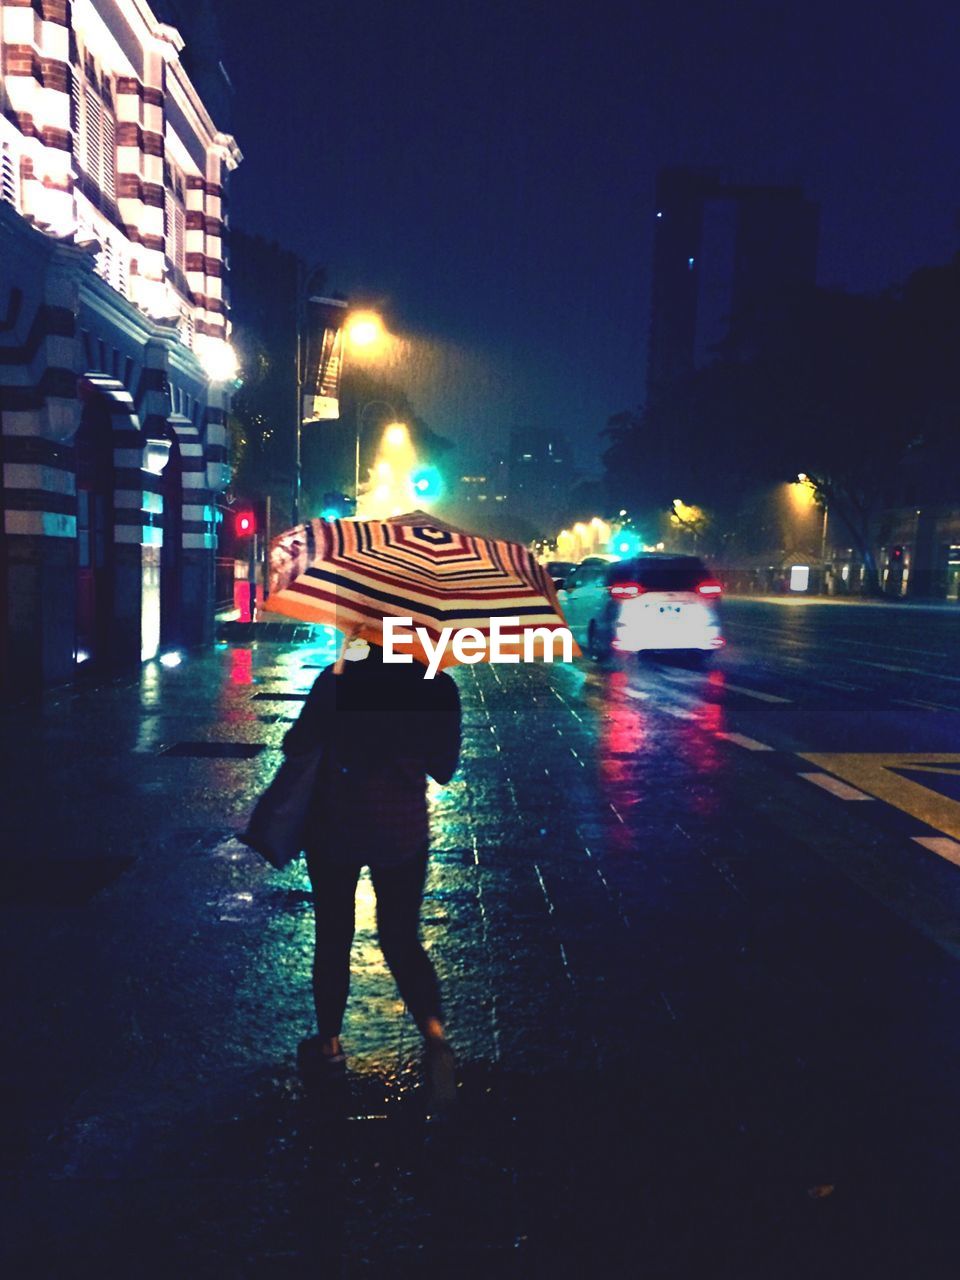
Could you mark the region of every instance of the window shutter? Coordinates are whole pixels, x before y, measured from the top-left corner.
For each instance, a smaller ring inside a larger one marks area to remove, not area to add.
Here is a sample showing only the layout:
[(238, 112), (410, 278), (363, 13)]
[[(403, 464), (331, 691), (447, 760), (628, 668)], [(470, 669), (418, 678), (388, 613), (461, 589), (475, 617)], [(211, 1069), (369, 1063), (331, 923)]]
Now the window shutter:
[(174, 242), (175, 228), (173, 209), (173, 199), (169, 189), (165, 189), (164, 196), (164, 224), (165, 252), (166, 256), (171, 262), (175, 261), (175, 246)]
[(7, 145), (3, 144), (0, 150), (0, 199), (12, 205), (17, 209), (19, 185), (17, 179), (17, 167), (15, 158), (11, 150)]
[(176, 253), (175, 264), (180, 271), (185, 270), (185, 213), (183, 207), (179, 204), (175, 204), (174, 212)]
[(81, 100), (81, 73), (77, 67), (71, 67), (71, 76), (70, 124), (73, 137), (73, 156), (77, 166), (85, 170), (86, 166), (84, 130), (84, 124)]
[(84, 88), (84, 98), (83, 159), (86, 172), (100, 188), (101, 154), (101, 136), (103, 109), (98, 95), (88, 83)]

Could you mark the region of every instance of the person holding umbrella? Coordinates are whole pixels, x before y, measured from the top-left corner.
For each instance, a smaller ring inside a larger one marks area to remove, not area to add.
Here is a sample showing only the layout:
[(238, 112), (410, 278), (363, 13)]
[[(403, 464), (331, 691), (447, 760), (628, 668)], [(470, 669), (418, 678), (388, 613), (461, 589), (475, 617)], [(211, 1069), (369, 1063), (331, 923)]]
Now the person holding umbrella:
[(318, 676), (299, 717), (284, 738), (283, 749), (288, 756), (321, 749), (321, 761), (306, 830), (305, 850), (314, 899), (316, 934), (312, 981), (318, 1032), (300, 1043), (297, 1062), (304, 1081), (312, 1084), (343, 1069), (345, 1059), (340, 1034), (349, 991), (356, 890), (362, 868), (368, 865), (376, 896), (377, 927), (381, 949), (399, 990), (424, 1039), (426, 1072), (435, 1105), (446, 1108), (455, 1100), (454, 1058), (445, 1038), (440, 991), (435, 970), (419, 939), (419, 915), (428, 862), (429, 828), (426, 788), (428, 774), (441, 784), (450, 780), (458, 764), (461, 736), (460, 700), (456, 684), (444, 671), (429, 681), (422, 663), (384, 663), (381, 647), (364, 642), (357, 627), (351, 629), (341, 659)]
[[(447, 782), (457, 766), (460, 740), (460, 708), (456, 685), (445, 671), (433, 671), (424, 633), (435, 651), (444, 631), (468, 628), (489, 636), (498, 620), (522, 638), (568, 633), (550, 577), (525, 547), (457, 528), (421, 510), (376, 521), (313, 519), (280, 535), (271, 541), (269, 611), (309, 623), (333, 626), (346, 636), (365, 634), (364, 656), (348, 644), (345, 661), (321, 673), (284, 745), (290, 755), (323, 746), (323, 760), (304, 843), (316, 903), (317, 935), (314, 976), (319, 1034), (301, 1043), (299, 1061), (303, 1074), (329, 1073), (344, 1063), (339, 1031), (349, 988), (355, 893), (361, 867), (368, 864), (376, 893), (380, 942), (402, 995), (425, 1038), (427, 1072), (439, 1103), (453, 1100), (453, 1057), (445, 1041), (437, 976), (418, 939), (419, 913), (427, 862), (428, 830), (426, 778)], [(401, 661), (384, 662), (381, 648), (385, 618), (401, 619), (414, 636)], [(460, 660), (453, 645), (445, 647), (440, 667)]]

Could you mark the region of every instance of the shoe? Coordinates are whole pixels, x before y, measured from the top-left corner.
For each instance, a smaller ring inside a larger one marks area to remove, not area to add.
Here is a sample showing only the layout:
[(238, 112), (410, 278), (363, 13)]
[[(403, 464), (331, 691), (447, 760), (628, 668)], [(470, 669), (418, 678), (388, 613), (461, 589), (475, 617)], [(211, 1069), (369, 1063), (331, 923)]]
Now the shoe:
[(309, 1086), (337, 1080), (345, 1074), (346, 1055), (342, 1052), (333, 1055), (323, 1053), (319, 1036), (313, 1036), (300, 1041), (297, 1051), (297, 1069), (303, 1083)]
[(424, 1075), (428, 1093), (428, 1104), (431, 1111), (440, 1114), (449, 1112), (456, 1103), (457, 1089), (454, 1054), (446, 1040), (426, 1039), (424, 1046)]

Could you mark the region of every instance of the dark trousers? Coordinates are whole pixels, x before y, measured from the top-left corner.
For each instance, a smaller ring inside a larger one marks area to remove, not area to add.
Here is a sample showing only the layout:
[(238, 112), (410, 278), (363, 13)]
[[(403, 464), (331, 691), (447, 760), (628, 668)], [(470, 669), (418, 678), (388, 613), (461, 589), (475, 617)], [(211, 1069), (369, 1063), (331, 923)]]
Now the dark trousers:
[[(376, 916), (380, 947), (404, 1001), (421, 1031), (429, 1018), (441, 1018), (441, 999), (435, 970), (419, 940), (419, 915), (426, 874), (428, 856), (426, 852), (395, 866), (369, 868), (376, 896)], [(350, 986), (350, 957), (355, 925), (355, 896), (362, 863), (329, 862), (321, 853), (308, 851), (307, 862), (314, 896), (316, 939), (313, 972), (313, 986), (319, 1036), (324, 1039), (339, 1035)]]

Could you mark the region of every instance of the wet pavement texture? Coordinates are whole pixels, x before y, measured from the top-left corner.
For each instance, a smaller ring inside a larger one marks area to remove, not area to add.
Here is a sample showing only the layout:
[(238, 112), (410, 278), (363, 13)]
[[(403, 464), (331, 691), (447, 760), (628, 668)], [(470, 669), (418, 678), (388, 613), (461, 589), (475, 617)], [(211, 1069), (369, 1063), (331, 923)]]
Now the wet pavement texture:
[[(943, 661), (884, 650), (918, 644), (855, 617), (857, 648), (843, 651), (851, 610), (824, 621), (753, 603), (729, 608), (729, 650), (708, 675), (665, 664), (460, 669), (465, 749), (453, 784), (432, 790), (434, 840), (422, 931), (441, 978), (461, 1085), (453, 1117), (432, 1118), (420, 1081), (418, 1039), (376, 947), (371, 884), (361, 880), (351, 1002), (343, 1035), (351, 1066), (342, 1087), (311, 1095), (295, 1075), (296, 1044), (310, 1029), (311, 908), (303, 862), (278, 874), (233, 838), (279, 760), (279, 742), (328, 652), (322, 646), (241, 640), (167, 670), (149, 663), (138, 681), (52, 694), (43, 706), (3, 713), (6, 792), (2, 911), (5, 971), (4, 1252), (14, 1276), (363, 1277), (634, 1275), (653, 1277), (955, 1276), (960, 1117), (958, 1034), (960, 869), (910, 842), (923, 826), (887, 804), (848, 804), (802, 779), (798, 751), (931, 751), (960, 742), (955, 695), (929, 692)], [(937, 716), (897, 703), (937, 704)]]

